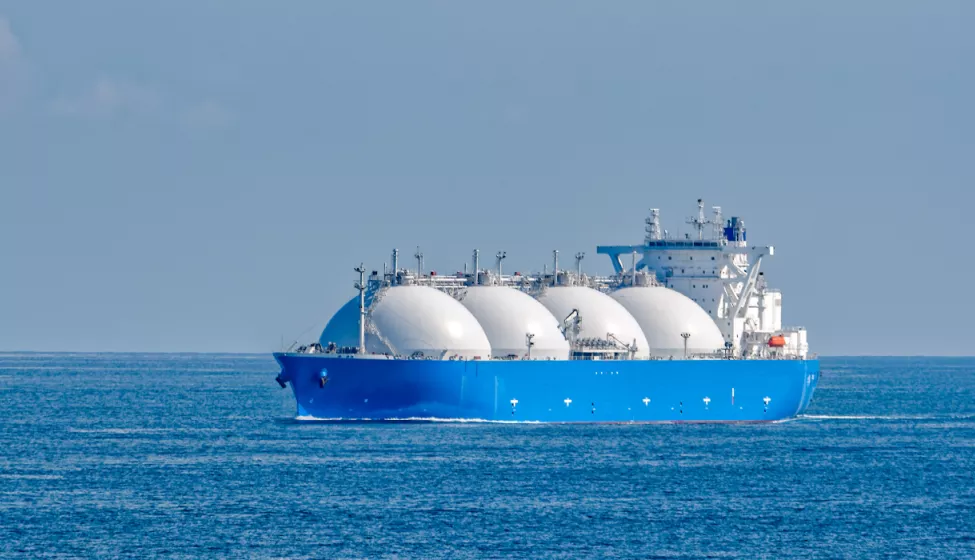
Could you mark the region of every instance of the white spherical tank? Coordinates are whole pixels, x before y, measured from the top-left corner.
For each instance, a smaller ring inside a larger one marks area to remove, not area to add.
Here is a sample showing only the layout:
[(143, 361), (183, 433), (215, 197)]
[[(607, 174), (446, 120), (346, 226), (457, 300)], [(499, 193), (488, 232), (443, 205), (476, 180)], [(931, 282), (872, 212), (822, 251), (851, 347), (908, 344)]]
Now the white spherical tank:
[(319, 339), (320, 344), (324, 347), (331, 342), (341, 347), (358, 346), (358, 295), (344, 304), (330, 319), (326, 325)]
[[(452, 356), (490, 358), (491, 347), (487, 337), (477, 320), (464, 306), (443, 292), (424, 286), (395, 286), (387, 289), (377, 296), (379, 300), (372, 308), (367, 322), (379, 332), (375, 335), (367, 328), (366, 349), (370, 352), (390, 352), (406, 356), (419, 352), (428, 357)], [(331, 341), (341, 346), (354, 346), (358, 344), (358, 299), (354, 298), (336, 313), (327, 325), (320, 339), (323, 345)]]
[(575, 309), (579, 311), (580, 323), (579, 338), (592, 338), (605, 339), (611, 334), (625, 344), (631, 344), (635, 341), (637, 348), (635, 358), (645, 358), (649, 356), (648, 342), (637, 321), (622, 305), (607, 295), (591, 288), (578, 286), (558, 286), (545, 289), (537, 298), (560, 322)]
[(514, 288), (497, 286), (473, 286), (465, 290), (458, 299), (463, 306), (471, 312), (483, 329), (491, 345), (493, 357), (515, 355), (521, 357), (528, 354), (527, 333), (533, 334), (531, 353), (532, 359), (568, 359), (570, 348), (559, 327), (560, 321), (543, 305), (529, 295)]
[[(359, 296), (355, 296), (347, 302), (331, 317), (318, 340), (324, 349), (329, 343), (333, 343), (340, 347), (358, 347)], [(365, 335), (366, 352), (375, 353), (390, 353), (388, 346), (378, 337), (367, 329)], [(367, 297), (366, 302), (367, 306), (371, 304), (371, 297)]]
[(409, 355), (419, 351), (428, 357), (443, 354), (472, 358), (477, 357), (488, 359), (491, 354), (490, 342), (477, 320), (465, 307), (448, 295), (431, 287), (421, 286), (396, 286), (386, 290), (371, 312), (370, 320), (378, 330), (382, 339), (401, 355)]
[(630, 287), (617, 290), (611, 293), (610, 297), (626, 308), (639, 324), (648, 341), (651, 354), (655, 356), (682, 357), (684, 350), (684, 339), (682, 333), (688, 333), (687, 353), (710, 353), (723, 349), (725, 341), (717, 325), (702, 307), (686, 296), (672, 289), (656, 286), (658, 287)]

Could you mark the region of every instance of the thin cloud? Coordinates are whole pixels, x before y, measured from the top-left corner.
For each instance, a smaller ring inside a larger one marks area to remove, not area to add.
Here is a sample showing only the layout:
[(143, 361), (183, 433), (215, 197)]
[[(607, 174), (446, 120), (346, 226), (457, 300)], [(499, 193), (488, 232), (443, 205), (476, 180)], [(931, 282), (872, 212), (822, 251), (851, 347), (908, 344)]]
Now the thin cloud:
[(133, 83), (105, 78), (101, 78), (79, 95), (57, 99), (52, 105), (53, 112), (60, 115), (95, 118), (107, 118), (124, 115), (150, 115), (158, 113), (162, 108), (162, 98), (158, 91), (151, 87)]
[(183, 116), (183, 121), (188, 128), (195, 129), (211, 130), (227, 128), (235, 123), (236, 117), (234, 113), (226, 107), (213, 101), (207, 101), (193, 106), (186, 110)]
[(7, 108), (13, 104), (22, 94), (26, 82), (25, 69), (26, 65), (20, 43), (14, 34), (7, 18), (0, 14), (0, 110)]
[(0, 61), (6, 61), (19, 58), (21, 55), (21, 48), (19, 42), (13, 33), (7, 18), (0, 15)]

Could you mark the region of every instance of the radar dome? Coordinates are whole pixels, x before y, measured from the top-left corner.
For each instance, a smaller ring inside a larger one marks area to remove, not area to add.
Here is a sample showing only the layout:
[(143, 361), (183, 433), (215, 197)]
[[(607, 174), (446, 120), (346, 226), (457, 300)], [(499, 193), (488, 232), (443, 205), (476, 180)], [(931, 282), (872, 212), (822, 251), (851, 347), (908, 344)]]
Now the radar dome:
[(465, 290), (459, 298), (460, 303), (473, 314), (483, 329), (491, 345), (493, 357), (501, 357), (510, 355), (523, 356), (528, 353), (526, 335), (533, 334), (531, 354), (532, 358), (568, 359), (570, 347), (559, 327), (560, 321), (543, 305), (527, 294), (514, 288), (497, 286), (473, 286)]
[(657, 356), (683, 356), (684, 342), (681, 333), (690, 333), (687, 343), (688, 353), (710, 353), (724, 348), (725, 341), (717, 325), (702, 307), (686, 296), (672, 289), (656, 286), (658, 287), (627, 287), (612, 292), (609, 296), (626, 308), (639, 324), (649, 343), (650, 354)]
[[(372, 328), (367, 328), (366, 339), (366, 350), (370, 352), (388, 352), (407, 356), (419, 352), (428, 357), (439, 357), (445, 355), (488, 358), (491, 353), (491, 346), (485, 333), (473, 315), (462, 305), (448, 295), (433, 288), (424, 286), (394, 286), (376, 295), (380, 298), (372, 307), (367, 321)], [(341, 346), (354, 346), (358, 344), (358, 298), (353, 298), (336, 313), (326, 326), (320, 339), (322, 344), (333, 342)]]
[(559, 286), (546, 288), (537, 298), (561, 323), (574, 309), (578, 309), (580, 320), (580, 338), (590, 338), (607, 339), (609, 333), (624, 344), (632, 344), (635, 340), (637, 348), (635, 358), (645, 358), (649, 356), (648, 342), (637, 321), (622, 305), (607, 295), (591, 288), (578, 286)]

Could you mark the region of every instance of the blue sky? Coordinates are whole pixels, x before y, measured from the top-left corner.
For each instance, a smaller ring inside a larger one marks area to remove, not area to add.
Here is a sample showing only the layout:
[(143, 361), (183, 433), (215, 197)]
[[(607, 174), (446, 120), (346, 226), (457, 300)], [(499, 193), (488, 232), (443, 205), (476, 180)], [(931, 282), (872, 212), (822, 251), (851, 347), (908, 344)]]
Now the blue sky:
[(433, 270), (460, 270), (473, 248), (508, 251), (507, 269), (540, 269), (556, 247), (566, 254), (585, 250), (588, 272), (610, 272), (609, 261), (595, 256), (595, 245), (638, 242), (648, 207), (661, 207), (665, 228), (679, 230), (699, 197), (746, 219), (752, 240), (777, 246), (766, 270), (770, 283), (784, 290), (785, 322), (808, 326), (813, 350), (826, 354), (973, 354), (972, 238), (975, 174), (975, 2), (492, 2), (156, 2), (96, 1), (58, 4), (0, 2), (0, 350), (268, 351), (303, 334), (312, 339), (333, 311), (354, 294), (352, 267), (361, 260), (378, 269), (394, 246), (409, 255), (420, 244)]

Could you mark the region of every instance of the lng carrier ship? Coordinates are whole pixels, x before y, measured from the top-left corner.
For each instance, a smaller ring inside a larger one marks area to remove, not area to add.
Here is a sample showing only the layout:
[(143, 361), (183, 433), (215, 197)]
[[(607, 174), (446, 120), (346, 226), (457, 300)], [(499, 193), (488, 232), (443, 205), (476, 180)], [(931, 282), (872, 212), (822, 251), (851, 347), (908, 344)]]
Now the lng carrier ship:
[(560, 269), (558, 250), (553, 252), (552, 269), (537, 274), (503, 273), (504, 252), (496, 253), (493, 269), (482, 267), (479, 251), (474, 251), (470, 268), (450, 276), (423, 271), (423, 254), (416, 250), (416, 269), (401, 268), (397, 250), (382, 273), (359, 267), (358, 293), (332, 316), (317, 342), (274, 355), (281, 368), (277, 383), (294, 391), (299, 419), (358, 420), (428, 420), (439, 419), (556, 422), (769, 421), (791, 418), (807, 408), (819, 377), (819, 361), (809, 354), (805, 328), (782, 325), (782, 294), (768, 287), (760, 265), (775, 253), (772, 246), (748, 245), (744, 222), (736, 216), (724, 221), (718, 206), (709, 217), (699, 199), (697, 215), (688, 219), (694, 233), (676, 237), (661, 229), (659, 209), (651, 209), (641, 244), (597, 247), (597, 253), (609, 256), (615, 272), (612, 276), (592, 276), (582, 273), (583, 252), (575, 254), (575, 269)]

